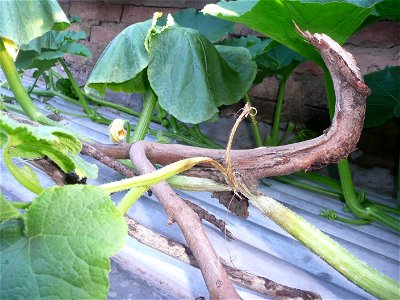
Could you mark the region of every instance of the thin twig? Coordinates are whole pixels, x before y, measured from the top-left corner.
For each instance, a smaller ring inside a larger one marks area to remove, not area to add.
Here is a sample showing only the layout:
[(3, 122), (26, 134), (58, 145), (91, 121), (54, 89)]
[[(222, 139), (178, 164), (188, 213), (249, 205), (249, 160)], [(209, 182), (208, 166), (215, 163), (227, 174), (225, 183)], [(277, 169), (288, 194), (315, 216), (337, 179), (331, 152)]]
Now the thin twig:
[(226, 235), (226, 236), (232, 240), (236, 239), (235, 238), (233, 234), (226, 228), (226, 222), (220, 219), (218, 219), (212, 214), (198, 205), (188, 200), (184, 199), (182, 199), (199, 217), (202, 220), (204, 220), (208, 222), (213, 225)]
[(82, 141), (82, 147), (81, 154), (89, 156), (94, 158), (102, 163), (107, 166), (126, 177), (133, 177), (136, 175), (135, 174), (133, 170), (114, 159), (106, 155), (97, 149), (97, 148), (86, 142)]
[[(234, 268), (222, 263), (230, 279), (237, 284), (241, 286), (255, 291), (259, 293), (279, 299), (300, 299), (313, 300), (322, 299), (319, 294), (309, 291), (289, 287), (275, 282), (267, 278), (249, 273), (245, 271)], [(172, 240), (152, 231), (136, 222), (128, 216), (125, 217), (128, 225), (128, 234), (141, 243), (181, 261), (197, 268), (199, 267), (196, 260), (189, 248), (182, 244)]]

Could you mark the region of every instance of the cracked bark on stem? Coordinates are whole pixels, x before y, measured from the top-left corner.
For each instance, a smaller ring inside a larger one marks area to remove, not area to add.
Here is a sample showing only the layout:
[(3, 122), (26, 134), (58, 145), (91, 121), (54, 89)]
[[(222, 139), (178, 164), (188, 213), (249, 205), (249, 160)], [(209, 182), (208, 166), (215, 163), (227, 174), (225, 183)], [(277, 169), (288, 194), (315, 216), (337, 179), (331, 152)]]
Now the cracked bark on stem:
[[(262, 294), (280, 299), (302, 299), (313, 300), (322, 299), (319, 294), (309, 291), (289, 287), (275, 282), (267, 278), (255, 275), (245, 271), (223, 264), (228, 276), (232, 281), (241, 286), (255, 291)], [(190, 265), (199, 268), (196, 260), (189, 249), (184, 245), (158, 234), (139, 224), (126, 215), (126, 219), (128, 226), (128, 234), (139, 242)]]
[[(276, 147), (263, 147), (246, 150), (231, 150), (232, 163), (235, 167), (235, 171), (250, 174), (256, 179), (267, 177), (284, 175), (303, 170), (308, 170), (321, 168), (329, 164), (337, 162), (348, 156), (355, 148), (361, 134), (365, 112), (365, 100), (370, 91), (363, 81), (362, 76), (352, 56), (326, 35), (320, 34), (312, 35), (306, 32), (304, 36), (321, 54), (333, 79), (336, 98), (335, 114), (330, 127), (320, 136), (314, 139), (293, 144)], [(171, 145), (152, 143), (147, 142), (147, 157), (151, 162), (165, 165), (186, 158), (196, 156), (204, 156), (209, 157), (221, 163), (225, 161), (225, 150), (204, 149), (176, 144)], [(129, 158), (129, 145), (120, 146), (98, 145), (98, 149), (115, 158)]]
[[(206, 235), (199, 218), (197, 214), (191, 210), (166, 182), (160, 182), (152, 187), (153, 192), (165, 210), (169, 219), (169, 223), (176, 222), (180, 228), (192, 252), (198, 263), (208, 289), (211, 299), (240, 299), (239, 295), (233, 286), (220, 262), (218, 257)], [(147, 158), (146, 144), (139, 142), (131, 146), (130, 155), (130, 159), (140, 173), (143, 174), (152, 172), (156, 170), (155, 168)]]

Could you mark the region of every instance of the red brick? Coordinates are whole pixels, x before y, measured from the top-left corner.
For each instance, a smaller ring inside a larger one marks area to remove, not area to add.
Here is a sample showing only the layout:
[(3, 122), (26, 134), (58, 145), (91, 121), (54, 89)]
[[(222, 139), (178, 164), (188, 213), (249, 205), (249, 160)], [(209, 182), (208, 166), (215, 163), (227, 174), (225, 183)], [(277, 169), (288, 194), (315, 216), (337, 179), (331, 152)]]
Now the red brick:
[(100, 21), (92, 20), (82, 20), (82, 22), (80, 23), (73, 23), (69, 28), (69, 30), (76, 31), (83, 31), (85, 32), (87, 36), (86, 40), (88, 40), (90, 39), (91, 29), (92, 26), (95, 26), (100, 24)]
[(207, 4), (212, 3), (216, 3), (219, 1), (217, 0), (134, 0), (136, 1), (128, 0), (118, 0), (119, 3), (121, 3), (133, 5), (137, 6), (158, 7), (163, 7), (186, 8), (194, 8), (201, 9)]
[(400, 26), (399, 22), (391, 21), (387, 21), (383, 22), (376, 22), (365, 27), (360, 30), (350, 37), (346, 43), (347, 43), (368, 48), (389, 48), (395, 46), (400, 45)]
[(62, 9), (67, 16), (68, 16), (69, 9), (70, 5), (70, 3), (66, 3), (60, 2), (59, 4)]
[(306, 74), (317, 75), (323, 75), (323, 71), (321, 67), (315, 63), (310, 61), (305, 61), (307, 62), (302, 63), (296, 68), (294, 72), (299, 74), (308, 73)]
[(69, 14), (71, 17), (76, 15), (81, 17), (81, 19), (88, 19), (93, 20), (106, 21), (119, 22), (122, 12), (122, 5), (116, 4), (106, 4), (102, 2), (72, 2), (70, 7)]
[(139, 22), (145, 21), (152, 18), (155, 11), (156, 12), (162, 12), (164, 16), (165, 15), (169, 13), (173, 13), (179, 10), (180, 9), (173, 8), (151, 7), (146, 7), (128, 6), (124, 6), (124, 9), (122, 17), (122, 23), (131, 24)]
[(109, 23), (103, 22), (101, 26), (92, 26), (90, 38), (90, 42), (92, 43), (101, 44), (107, 44), (127, 26), (126, 24), (121, 24)]

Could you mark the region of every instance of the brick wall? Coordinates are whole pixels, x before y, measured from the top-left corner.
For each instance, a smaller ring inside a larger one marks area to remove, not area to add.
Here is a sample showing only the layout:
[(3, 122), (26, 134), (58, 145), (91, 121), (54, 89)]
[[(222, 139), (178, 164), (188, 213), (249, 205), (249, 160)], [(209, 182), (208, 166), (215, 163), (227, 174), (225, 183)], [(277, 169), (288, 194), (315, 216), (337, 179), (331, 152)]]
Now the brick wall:
[[(85, 81), (95, 62), (109, 42), (120, 32), (130, 24), (150, 19), (157, 10), (164, 13), (175, 12), (183, 8), (194, 7), (200, 10), (205, 4), (218, 1), (188, 0), (107, 0), (103, 1), (81, 0), (58, 0), (68, 16), (78, 15), (82, 18), (83, 22), (79, 24), (72, 24), (72, 30), (80, 29), (86, 31), (88, 38), (82, 43), (93, 52), (93, 60), (76, 57), (67, 57), (67, 61), (81, 82)], [(320, 130), (326, 128), (329, 124), (322, 74), (322, 70), (310, 61), (299, 65), (288, 81), (283, 112), (283, 122), (289, 120), (306, 126), (313, 129)], [(399, 65), (400, 35), (400, 23), (387, 21), (370, 25), (361, 30), (349, 39), (345, 46), (355, 57), (363, 74), (382, 69), (389, 65)], [(260, 84), (254, 87), (251, 91), (254, 105), (258, 108), (258, 118), (264, 121), (272, 119), (278, 87), (278, 81), (273, 78), (267, 78)], [(238, 24), (236, 33), (244, 35), (254, 32), (245, 27)], [(396, 140), (398, 131), (394, 130), (384, 137), (385, 141)], [(238, 107), (225, 109), (225, 114), (236, 111)]]

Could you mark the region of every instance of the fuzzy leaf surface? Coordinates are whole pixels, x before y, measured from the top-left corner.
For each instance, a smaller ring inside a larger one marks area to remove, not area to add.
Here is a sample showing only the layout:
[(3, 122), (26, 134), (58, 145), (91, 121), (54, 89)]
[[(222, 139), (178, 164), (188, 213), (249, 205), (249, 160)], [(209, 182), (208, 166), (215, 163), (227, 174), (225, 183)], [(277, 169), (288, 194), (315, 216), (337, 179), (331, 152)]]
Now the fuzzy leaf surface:
[(250, 52), (244, 48), (236, 47), (220, 46), (219, 51), (211, 43), (208, 39), (195, 30), (177, 26), (173, 26), (152, 37), (150, 43), (150, 60), (148, 68), (148, 76), (150, 84), (156, 94), (163, 109), (181, 121), (194, 124), (200, 123), (210, 119), (218, 112), (218, 106), (237, 103), (249, 89), (254, 79), (256, 71), (256, 65), (252, 60)]
[(239, 0), (237, 1), (221, 1), (217, 4), (209, 4), (203, 10), (203, 12), (228, 20), (241, 23), (266, 35), (317, 63), (323, 66), (323, 62), (319, 54), (296, 30), (293, 21), (303, 30), (307, 30), (313, 33), (323, 33), (329, 36), (340, 44), (343, 44), (348, 38), (368, 16), (374, 8), (374, 4), (382, 0), (345, 0), (341, 1), (331, 0), (258, 0)]
[(388, 67), (381, 71), (371, 73), (365, 76), (364, 79), (366, 83), (372, 91), (371, 95), (367, 98), (366, 113), (364, 125), (366, 127), (372, 127), (381, 125), (394, 117), (400, 118), (400, 67)]
[(1, 299), (106, 299), (109, 285), (108, 276), (110, 269), (109, 257), (115, 253), (124, 245), (127, 235), (127, 228), (123, 217), (111, 201), (108, 194), (100, 188), (92, 186), (74, 185), (73, 186), (55, 187), (47, 189), (37, 197), (26, 212), (25, 221), (25, 230), (21, 231), (21, 224), (11, 220), (0, 225), (9, 225), (0, 227), (1, 238), (0, 243), (5, 246), (1, 254)]

